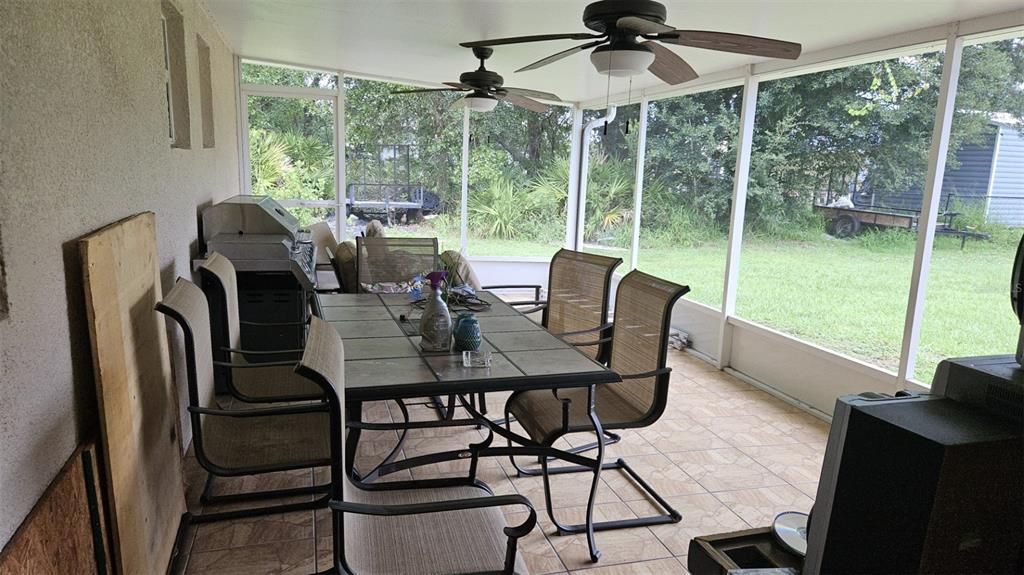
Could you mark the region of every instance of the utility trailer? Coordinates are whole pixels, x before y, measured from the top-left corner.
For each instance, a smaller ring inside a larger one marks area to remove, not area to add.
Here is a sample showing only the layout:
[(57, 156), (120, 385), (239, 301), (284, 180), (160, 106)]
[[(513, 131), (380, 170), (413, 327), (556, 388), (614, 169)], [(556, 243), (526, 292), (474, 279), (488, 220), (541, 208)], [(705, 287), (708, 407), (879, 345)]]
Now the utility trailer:
[[(916, 210), (893, 208), (870, 209), (816, 205), (812, 208), (827, 221), (826, 230), (830, 235), (839, 238), (847, 238), (857, 236), (865, 227), (879, 229), (895, 228), (916, 231), (918, 227), (920, 212)], [(941, 235), (949, 235), (959, 237), (963, 248), (967, 238), (989, 240), (991, 234), (965, 229), (956, 229), (954, 222), (961, 212), (947, 210), (939, 213), (935, 233)]]

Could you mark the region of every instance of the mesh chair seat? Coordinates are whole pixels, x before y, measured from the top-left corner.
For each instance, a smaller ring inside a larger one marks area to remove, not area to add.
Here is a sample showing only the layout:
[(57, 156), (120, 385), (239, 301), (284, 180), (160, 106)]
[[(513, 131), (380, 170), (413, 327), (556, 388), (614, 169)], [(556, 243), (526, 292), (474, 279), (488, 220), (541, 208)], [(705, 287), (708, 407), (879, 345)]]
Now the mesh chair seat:
[[(501, 530), (507, 523), (500, 508), (490, 507), (439, 514), (410, 515), (399, 517), (383, 517), (345, 513), (346, 558), (355, 573), (382, 575), (401, 575), (412, 573), (431, 575), (458, 573), (501, 572), (508, 539)], [(401, 505), (490, 496), (487, 492), (473, 486), (381, 491), (367, 491), (350, 487), (346, 489), (346, 499), (355, 503), (379, 505)], [(520, 552), (516, 561), (515, 574), (528, 574)]]
[(295, 374), (293, 366), (263, 366), (256, 368), (240, 368), (232, 369), (232, 378), (235, 389), (241, 394), (247, 397), (259, 399), (270, 397), (279, 398), (292, 396), (310, 398), (322, 395), (322, 389), (314, 383), (305, 378)]
[(330, 464), (330, 435), (329, 416), (326, 412), (248, 417), (202, 416), (202, 431), (203, 453), (213, 464), (225, 469), (249, 469), (266, 467), (283, 468), (302, 468)]
[[(508, 410), (524, 428), (532, 440), (549, 445), (565, 433), (593, 431), (593, 427), (588, 415), (587, 404), (587, 388), (582, 388), (562, 389), (558, 391), (558, 398), (571, 400), (568, 421), (568, 430), (563, 429), (562, 402), (554, 396), (550, 390), (534, 390), (522, 392), (512, 396), (507, 405)], [(618, 388), (622, 384), (597, 385), (595, 397), (595, 410), (603, 426), (608, 429), (631, 427), (645, 417), (646, 413), (629, 402), (624, 401)]]

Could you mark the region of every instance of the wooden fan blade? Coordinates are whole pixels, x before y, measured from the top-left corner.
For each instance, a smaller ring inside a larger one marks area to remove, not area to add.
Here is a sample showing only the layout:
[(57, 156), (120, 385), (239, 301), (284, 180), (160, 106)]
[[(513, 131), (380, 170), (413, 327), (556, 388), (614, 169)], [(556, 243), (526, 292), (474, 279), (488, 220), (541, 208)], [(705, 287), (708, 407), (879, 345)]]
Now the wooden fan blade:
[(654, 34), (665, 33), (674, 31), (673, 27), (635, 16), (620, 17), (616, 22), (616, 27), (622, 30), (633, 32), (639, 35), (644, 34)]
[(797, 59), (800, 55), (802, 47), (799, 43), (789, 42), (754, 36), (710, 31), (688, 30), (676, 30), (669, 33), (657, 35), (654, 39), (669, 43), (704, 49), (775, 58), (790, 59)]
[(562, 101), (559, 97), (554, 94), (535, 90), (511, 87), (506, 86), (501, 88), (509, 93), (531, 98), (535, 98), (553, 101)]
[(497, 96), (499, 99), (520, 107), (539, 113), (544, 113), (548, 111), (548, 105), (542, 103), (524, 96), (512, 93), (505, 93), (507, 94)]
[(405, 90), (391, 91), (390, 94), (401, 94), (422, 93), (435, 92), (458, 91), (462, 91), (462, 90), (451, 88), (438, 88), (434, 89), (417, 89)]
[(472, 86), (462, 83), (458, 82), (443, 82), (443, 84), (459, 90), (475, 90)]
[(696, 79), (698, 75), (694, 69), (684, 60), (670, 49), (653, 40), (642, 43), (654, 52), (655, 60), (647, 69), (667, 84), (675, 85)]
[(597, 46), (607, 41), (603, 39), (593, 42), (576, 46), (541, 59), (515, 71), (516, 72), (528, 71), (542, 67), (581, 51)]
[(562, 39), (581, 40), (587, 40), (605, 37), (602, 35), (597, 35), (585, 33), (568, 33), (566, 34), (551, 34), (511, 37), (460, 43), (460, 46), (470, 48), (475, 47), (492, 46), (533, 42), (556, 40)]

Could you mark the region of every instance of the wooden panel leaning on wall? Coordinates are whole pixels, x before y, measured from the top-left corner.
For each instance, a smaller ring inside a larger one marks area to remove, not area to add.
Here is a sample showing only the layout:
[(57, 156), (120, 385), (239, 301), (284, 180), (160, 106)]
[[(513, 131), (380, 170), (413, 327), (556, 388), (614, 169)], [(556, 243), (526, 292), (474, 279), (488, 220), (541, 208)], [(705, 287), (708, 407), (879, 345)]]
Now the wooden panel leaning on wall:
[(97, 484), (98, 472), (94, 445), (88, 444), (78, 448), (61, 470), (0, 554), (0, 575), (104, 575), (108, 573), (107, 544), (103, 529), (104, 521), (99, 488)]
[(173, 555), (178, 529), (185, 511), (177, 397), (172, 379), (165, 322), (154, 307), (162, 294), (156, 245), (155, 214), (147, 212), (119, 221), (79, 240), (100, 417), (100, 443), (103, 453), (106, 496), (110, 511), (113, 573), (146, 575), (165, 572)]

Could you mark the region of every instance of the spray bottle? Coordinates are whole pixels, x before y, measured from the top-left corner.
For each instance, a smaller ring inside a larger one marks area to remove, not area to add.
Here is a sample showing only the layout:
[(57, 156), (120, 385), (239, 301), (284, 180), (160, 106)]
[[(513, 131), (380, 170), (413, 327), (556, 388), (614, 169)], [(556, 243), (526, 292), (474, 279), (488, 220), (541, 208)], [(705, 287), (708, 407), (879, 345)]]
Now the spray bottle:
[(452, 333), (452, 322), (449, 310), (442, 298), (441, 285), (448, 272), (443, 271), (433, 271), (426, 276), (431, 285), (431, 295), (427, 298), (420, 323), (421, 349), (430, 352), (449, 352)]

